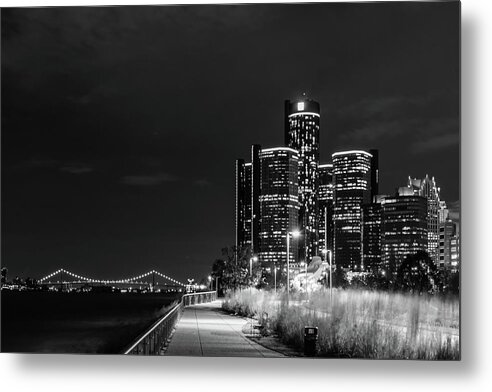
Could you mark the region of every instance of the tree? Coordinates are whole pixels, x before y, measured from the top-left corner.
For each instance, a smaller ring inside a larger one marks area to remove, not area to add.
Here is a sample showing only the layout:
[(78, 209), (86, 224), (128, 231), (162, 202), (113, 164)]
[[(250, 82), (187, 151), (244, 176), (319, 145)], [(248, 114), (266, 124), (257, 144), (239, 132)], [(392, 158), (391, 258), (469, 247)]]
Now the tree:
[(454, 272), (447, 269), (442, 269), (439, 274), (439, 287), (441, 292), (446, 293), (455, 294), (459, 294), (459, 271)]
[(395, 286), (396, 290), (408, 291), (421, 294), (425, 292), (435, 291), (438, 281), (438, 277), (437, 268), (427, 253), (423, 251), (407, 256), (397, 271)]
[(359, 289), (368, 289), (372, 287), (369, 284), (368, 276), (364, 274), (358, 274), (353, 276), (351, 281), (350, 282), (350, 288)]
[(332, 275), (332, 283), (333, 287), (345, 288), (348, 286), (348, 282), (345, 270), (340, 266), (337, 265), (335, 270)]
[(8, 271), (6, 267), (2, 267), (1, 270), (1, 283), (2, 285), (6, 283), (7, 279), (7, 275)]
[(370, 288), (374, 290), (389, 290), (391, 285), (391, 281), (388, 275), (389, 275), (386, 269), (380, 269), (374, 268), (376, 269), (372, 269), (366, 279), (367, 285)]
[(254, 262), (252, 265), (253, 269), (253, 276), (249, 275), (250, 261), (252, 256), (250, 247), (245, 247), (237, 248), (234, 246), (230, 247), (222, 248), (222, 258), (215, 261), (212, 267), (212, 275), (214, 278), (218, 277), (220, 281), (220, 287), (225, 290), (241, 289), (259, 281), (259, 272), (261, 269), (258, 262)]
[(212, 274), (211, 272), (212, 279), (219, 283), (219, 287), (217, 291), (219, 295), (223, 295), (224, 283), (224, 273), (226, 265), (223, 259), (216, 259), (212, 266)]

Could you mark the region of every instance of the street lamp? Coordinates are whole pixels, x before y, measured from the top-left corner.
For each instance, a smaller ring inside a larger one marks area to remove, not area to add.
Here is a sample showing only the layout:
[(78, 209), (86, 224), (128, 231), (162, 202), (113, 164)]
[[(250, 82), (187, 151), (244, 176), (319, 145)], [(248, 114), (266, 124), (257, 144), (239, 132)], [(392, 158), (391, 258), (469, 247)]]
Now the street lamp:
[[(307, 294), (307, 269), (308, 263), (306, 262), (301, 262), (300, 265), (302, 267), (304, 267), (305, 276), (304, 279), (304, 288), (306, 291)], [(301, 279), (299, 279), (299, 284), (301, 281)], [(300, 271), (299, 272), (300, 274)]]
[(274, 264), (274, 287), (275, 293), (276, 295), (277, 287), (277, 271), (279, 267), (276, 267)]
[(290, 243), (290, 236), (292, 236), (292, 238), (297, 238), (300, 236), (300, 232), (297, 230), (295, 230), (291, 232), (287, 231), (286, 237), (287, 247), (287, 305), (289, 305), (290, 295)]
[(252, 264), (253, 260), (254, 262), (258, 261), (258, 258), (255, 256), (254, 256), (250, 258), (250, 269), (249, 274), (250, 272), (250, 278), (252, 275)]
[(208, 279), (209, 285), (209, 289), (212, 290), (212, 278), (209, 274)]
[(305, 285), (306, 295), (308, 292), (308, 283), (307, 268), (308, 264), (307, 262), (303, 263), (305, 264)]
[(324, 249), (322, 252), (326, 255), (327, 254), (329, 254), (329, 279), (330, 297), (330, 304), (332, 301), (332, 251), (328, 249)]

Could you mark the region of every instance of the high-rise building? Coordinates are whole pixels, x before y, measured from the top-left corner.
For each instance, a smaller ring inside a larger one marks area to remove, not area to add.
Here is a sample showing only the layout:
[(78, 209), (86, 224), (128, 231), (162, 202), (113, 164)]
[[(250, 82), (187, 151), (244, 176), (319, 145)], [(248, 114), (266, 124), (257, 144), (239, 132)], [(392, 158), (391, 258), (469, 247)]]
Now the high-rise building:
[(333, 164), (320, 164), (318, 167), (319, 176), (318, 199), (318, 248), (320, 252), (325, 249), (333, 250)]
[(362, 259), (363, 269), (369, 271), (379, 270), (381, 264), (381, 239), (382, 217), (382, 203), (383, 198), (375, 195), (372, 203), (362, 205)]
[(408, 178), (408, 187), (413, 190), (414, 194), (425, 197), (427, 200), (428, 205), (427, 212), (428, 234), (428, 247), (427, 252), (437, 266), (439, 263), (439, 227), (441, 203), (440, 200), (440, 189), (437, 185), (434, 177), (430, 178), (427, 174), (424, 179)]
[(238, 250), (249, 246), (252, 255), (257, 255), (259, 250), (260, 212), (259, 201), (261, 173), (260, 168), (259, 152), (262, 146), (256, 145), (251, 146), (251, 162), (246, 163), (241, 159), (236, 160), (236, 247)]
[(320, 106), (318, 102), (310, 99), (291, 100), (285, 101), (285, 145), (299, 152), (298, 174), (299, 182), (299, 201), (300, 205), (299, 216), (299, 226), (302, 231), (302, 238), (299, 245), (299, 251), (300, 261), (305, 261), (309, 262), (313, 256), (317, 255), (317, 205), (319, 150)]
[(254, 144), (251, 148), (251, 204), (251, 251), (252, 255), (257, 257), (260, 249), (259, 248), (260, 218), (260, 199), (259, 199), (261, 191), (261, 168), (260, 157), (261, 145)]
[(448, 209), (445, 201), (441, 200), (440, 202), (439, 213), (439, 224), (440, 224), (444, 222), (448, 219), (449, 215), (449, 209)]
[(371, 181), (370, 185), (371, 191), (371, 201), (374, 201), (375, 199), (379, 194), (379, 151), (376, 149), (370, 149), (369, 152), (372, 156), (371, 161)]
[(458, 271), (459, 267), (459, 225), (450, 219), (447, 219), (440, 224), (439, 257), (439, 268), (448, 270), (454, 272)]
[(251, 192), (252, 188), (251, 183), (251, 163), (245, 163), (243, 159), (238, 159), (236, 162), (236, 202), (235, 211), (236, 215), (235, 219), (236, 223), (236, 246), (238, 250), (245, 247), (251, 247), (251, 200), (252, 202)]
[[(258, 257), (263, 267), (270, 267), (274, 264), (280, 265), (286, 262), (287, 254), (287, 248), (286, 239), (287, 233), (298, 229), (298, 215), (299, 209), (298, 188), (298, 166), (299, 156), (296, 150), (286, 147), (262, 149), (259, 154), (261, 169), (261, 192), (259, 197), (261, 221), (259, 237), (259, 250)], [(293, 239), (290, 243), (289, 256), (289, 262), (298, 263), (297, 241)]]
[(461, 261), (460, 254), (460, 226), (459, 222), (454, 222), (455, 224), (456, 229), (455, 233), (451, 239), (450, 244), (451, 242), (451, 271), (454, 272), (458, 272), (460, 269), (460, 259)]
[(361, 268), (362, 262), (361, 252), (362, 234), (362, 205), (370, 202), (371, 198), (370, 184), (371, 180), (371, 165), (372, 155), (365, 151), (354, 150), (350, 151), (337, 152), (332, 155), (333, 165), (334, 203), (333, 221), (334, 225), (334, 260), (337, 265), (355, 270)]
[(427, 251), (427, 198), (413, 195), (409, 196), (396, 195), (398, 196), (386, 197), (382, 200), (382, 234), (381, 251), (382, 262), (385, 267), (395, 272), (407, 256), (414, 254), (420, 251)]

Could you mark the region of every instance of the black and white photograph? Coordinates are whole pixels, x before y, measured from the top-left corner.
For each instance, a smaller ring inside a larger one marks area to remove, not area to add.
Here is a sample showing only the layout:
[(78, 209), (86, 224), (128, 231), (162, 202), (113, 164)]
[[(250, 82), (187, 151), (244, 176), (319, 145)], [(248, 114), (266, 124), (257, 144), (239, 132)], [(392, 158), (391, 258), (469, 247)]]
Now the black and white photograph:
[(460, 77), (461, 5), (460, 1), (362, 2), (20, 7), (1, 8), (1, 352), (33, 354), (92, 354), (179, 357), (248, 357), (258, 361), (291, 359), (346, 362), (351, 359), (461, 361), (461, 276), (469, 261), (462, 257), (460, 144), (467, 134), (461, 130)]

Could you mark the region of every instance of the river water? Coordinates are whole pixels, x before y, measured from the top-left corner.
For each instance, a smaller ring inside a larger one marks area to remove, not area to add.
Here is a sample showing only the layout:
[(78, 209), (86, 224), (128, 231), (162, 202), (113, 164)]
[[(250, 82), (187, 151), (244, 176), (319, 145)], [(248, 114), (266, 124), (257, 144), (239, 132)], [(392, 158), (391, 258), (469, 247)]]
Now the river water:
[(107, 293), (66, 293), (33, 291), (25, 292), (3, 290), (1, 294), (1, 352), (48, 353), (88, 353), (119, 354), (136, 338), (155, 322), (177, 298), (176, 294), (157, 293), (153, 294)]

